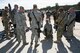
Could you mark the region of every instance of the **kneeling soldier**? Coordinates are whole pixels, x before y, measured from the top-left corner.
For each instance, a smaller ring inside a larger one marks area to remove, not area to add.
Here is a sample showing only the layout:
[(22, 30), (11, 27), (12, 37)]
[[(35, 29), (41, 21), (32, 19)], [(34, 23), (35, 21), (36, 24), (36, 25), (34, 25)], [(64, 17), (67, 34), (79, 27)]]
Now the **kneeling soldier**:
[(44, 39), (47, 39), (51, 38), (52, 39), (53, 38), (52, 34), (53, 34), (52, 30), (52, 26), (49, 22), (49, 20), (46, 20), (46, 25), (45, 23), (43, 34), (47, 37)]

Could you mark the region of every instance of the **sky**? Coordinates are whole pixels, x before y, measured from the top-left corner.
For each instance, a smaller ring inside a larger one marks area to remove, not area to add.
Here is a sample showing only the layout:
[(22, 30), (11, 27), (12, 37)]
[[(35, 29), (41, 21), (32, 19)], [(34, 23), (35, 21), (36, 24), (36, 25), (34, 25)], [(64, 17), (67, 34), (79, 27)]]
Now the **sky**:
[(8, 3), (10, 3), (12, 8), (13, 8), (14, 4), (19, 4), (17, 5), (22, 6), (26, 9), (32, 9), (33, 4), (37, 4), (38, 8), (41, 8), (49, 6), (55, 6), (55, 3), (58, 3), (60, 5), (69, 5), (78, 4), (76, 3), (80, 2), (80, 0), (0, 0), (0, 9), (5, 8), (3, 7), (8, 6)]

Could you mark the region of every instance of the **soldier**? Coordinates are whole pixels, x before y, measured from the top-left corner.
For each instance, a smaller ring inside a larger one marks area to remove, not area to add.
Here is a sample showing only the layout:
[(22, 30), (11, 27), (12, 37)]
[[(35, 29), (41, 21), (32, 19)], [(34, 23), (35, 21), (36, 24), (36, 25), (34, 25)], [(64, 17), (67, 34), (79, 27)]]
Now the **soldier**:
[(27, 28), (26, 22), (26, 18), (24, 12), (24, 7), (20, 6), (20, 8), (19, 12), (15, 14), (16, 20), (16, 26), (17, 34), (17, 38), (19, 43), (21, 42), (21, 38), (22, 36), (23, 44), (23, 45), (27, 45), (29, 43), (26, 43), (26, 26)]
[(75, 20), (76, 16), (74, 8), (73, 7), (69, 9), (68, 12), (69, 12), (67, 25), (67, 36), (68, 34), (67, 40), (71, 40), (71, 37), (73, 37), (73, 29), (75, 25)]
[[(14, 8), (12, 11), (12, 16), (11, 20), (13, 24), (14, 28), (14, 34), (17, 35), (16, 28), (16, 24), (15, 19), (16, 19), (15, 15), (18, 11), (18, 4), (17, 6), (15, 3)], [(15, 35), (15, 37), (16, 37), (16, 36)]]
[(28, 17), (31, 17), (31, 25), (32, 31), (31, 42), (31, 46), (33, 43), (34, 37), (35, 39), (35, 47), (39, 46), (38, 41), (38, 40), (40, 36), (39, 33), (40, 35), (39, 30), (41, 28), (42, 16), (41, 12), (39, 11), (36, 4), (33, 5), (33, 9), (30, 13), (30, 16)]
[(57, 31), (57, 41), (55, 41), (55, 43), (59, 43), (61, 40), (62, 35), (63, 35), (65, 23), (64, 21), (65, 13), (63, 9), (64, 8), (60, 8), (58, 13), (59, 13), (58, 19), (56, 21), (58, 26)]
[(45, 39), (52, 39), (53, 37), (52, 33), (53, 34), (52, 26), (49, 22), (49, 20), (46, 20), (46, 25), (45, 23), (43, 34), (46, 36)]
[(59, 16), (57, 11), (55, 9), (52, 13), (54, 22), (54, 29), (57, 30), (57, 22), (56, 21), (58, 17)]
[(49, 9), (46, 13), (46, 19), (49, 19), (49, 23), (50, 21), (51, 11), (50, 13)]
[(5, 8), (2, 14), (3, 25), (5, 30), (7, 40), (8, 39), (10, 39), (9, 34), (9, 25), (8, 27), (9, 21), (9, 16), (8, 7), (5, 6)]

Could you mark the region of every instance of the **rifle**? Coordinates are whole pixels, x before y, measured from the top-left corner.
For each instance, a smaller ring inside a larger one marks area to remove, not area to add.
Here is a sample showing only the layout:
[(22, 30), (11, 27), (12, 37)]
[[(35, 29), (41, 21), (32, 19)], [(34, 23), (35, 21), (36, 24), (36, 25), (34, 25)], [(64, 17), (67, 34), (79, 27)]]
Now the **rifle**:
[(36, 20), (36, 22), (38, 26), (37, 33), (38, 31), (38, 38), (40, 38), (40, 34), (41, 30), (40, 29), (39, 22), (36, 17), (34, 13), (35, 12), (32, 12), (34, 16), (34, 17)]
[(12, 5), (8, 4), (9, 9), (10, 19), (11, 17), (11, 6)]
[(74, 20), (75, 22), (75, 17), (68, 25), (69, 26)]
[[(9, 19), (13, 18), (12, 17), (11, 6), (12, 5), (8, 4), (9, 10)], [(9, 24), (12, 24), (12, 22), (9, 22)]]

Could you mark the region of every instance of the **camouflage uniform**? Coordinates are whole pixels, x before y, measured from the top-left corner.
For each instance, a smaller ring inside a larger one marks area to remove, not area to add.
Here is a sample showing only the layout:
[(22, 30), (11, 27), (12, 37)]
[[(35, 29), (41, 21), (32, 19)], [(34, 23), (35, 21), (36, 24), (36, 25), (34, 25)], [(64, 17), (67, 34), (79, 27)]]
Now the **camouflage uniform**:
[(15, 17), (15, 14), (18, 13), (18, 5), (14, 5), (14, 9), (12, 11), (12, 15), (11, 20), (13, 24), (14, 28), (14, 32), (16, 38), (17, 35), (16, 26), (16, 18), (18, 17)]
[(57, 41), (61, 41), (61, 38), (63, 34), (64, 30), (65, 22), (64, 20), (65, 14), (64, 10), (63, 12), (60, 12), (59, 15), (58, 19), (56, 20), (58, 24), (57, 35)]
[(48, 39), (49, 38), (53, 38), (52, 33), (53, 35), (52, 26), (49, 22), (50, 21), (46, 20), (46, 24), (45, 24), (43, 33), (46, 37)]
[[(41, 26), (42, 20), (42, 16), (41, 12), (36, 9), (35, 9), (31, 11), (30, 15), (31, 19), (31, 24), (32, 32), (31, 41), (31, 45), (35, 37), (35, 43), (37, 46), (38, 40), (38, 33), (37, 28), (38, 30), (38, 25), (36, 21), (40, 22), (39, 23), (40, 28)], [(33, 14), (34, 12), (35, 15), (37, 19), (38, 20), (35, 19)], [(33, 12), (33, 13), (32, 13), (32, 12)]]
[(3, 25), (5, 30), (6, 35), (7, 39), (9, 36), (8, 31), (9, 33), (9, 25), (8, 27), (9, 23), (8, 25), (9, 21), (8, 12), (7, 10), (4, 10), (2, 14)]
[(46, 12), (46, 19), (49, 19), (49, 23), (50, 21), (51, 12), (48, 10), (48, 12)]
[(69, 13), (68, 17), (67, 28), (67, 35), (70, 37), (68, 37), (70, 40), (72, 35), (73, 37), (73, 28), (75, 25), (75, 19), (76, 15), (74, 11), (73, 13)]
[(12, 15), (11, 20), (13, 24), (15, 37), (16, 39), (17, 34), (16, 23), (16, 18), (18, 17), (14, 16), (18, 13), (18, 10), (14, 9), (12, 11)]
[(15, 24), (14, 20), (15, 22), (14, 18), (14, 14), (15, 15), (17, 11), (18, 10), (14, 9), (12, 11), (12, 16), (11, 20), (13, 24)]
[(23, 44), (27, 43), (26, 42), (26, 26), (27, 28), (26, 22), (26, 18), (24, 13), (19, 12), (15, 14), (15, 18), (16, 16), (15, 20), (16, 24), (17, 36), (18, 42), (21, 42), (21, 38), (22, 36)]
[(54, 23), (54, 29), (58, 30), (57, 29), (57, 24), (56, 20), (57, 20), (59, 15), (58, 14), (58, 13), (54, 11), (53, 15)]

